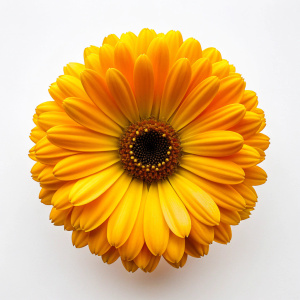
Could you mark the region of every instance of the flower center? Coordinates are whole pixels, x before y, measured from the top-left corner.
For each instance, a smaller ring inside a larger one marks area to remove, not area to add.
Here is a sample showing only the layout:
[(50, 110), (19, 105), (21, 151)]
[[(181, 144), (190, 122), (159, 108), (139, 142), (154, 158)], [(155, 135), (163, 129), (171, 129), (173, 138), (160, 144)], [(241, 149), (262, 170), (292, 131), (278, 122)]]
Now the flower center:
[(124, 133), (120, 142), (120, 154), (124, 169), (128, 171), (128, 173), (134, 177), (150, 183), (165, 179), (174, 172), (178, 165), (181, 154), (180, 142), (174, 129), (168, 124), (151, 118), (130, 125)]

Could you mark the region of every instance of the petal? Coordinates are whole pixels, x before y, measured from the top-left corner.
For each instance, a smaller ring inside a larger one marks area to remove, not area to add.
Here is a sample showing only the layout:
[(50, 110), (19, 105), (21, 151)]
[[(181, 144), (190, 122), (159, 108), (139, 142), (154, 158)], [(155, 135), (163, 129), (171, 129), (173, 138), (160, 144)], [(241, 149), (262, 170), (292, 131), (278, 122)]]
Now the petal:
[(250, 208), (254, 207), (257, 201), (257, 196), (253, 188), (252, 189), (248, 186), (246, 184), (242, 183), (243, 184), (234, 185), (233, 189), (234, 188), (245, 200), (246, 202), (246, 206), (247, 208), (251, 207)]
[(60, 125), (78, 125), (64, 112), (53, 111), (51, 112), (45, 112), (39, 115), (38, 119), (38, 123), (39, 127), (46, 131), (55, 126)]
[(152, 63), (154, 76), (154, 97), (152, 110), (152, 114), (154, 117), (158, 117), (163, 91), (168, 73), (169, 69), (169, 50), (165, 39), (157, 37), (151, 43), (147, 51), (147, 55)]
[(212, 76), (199, 83), (193, 90), (185, 99), (180, 106), (172, 119), (171, 124), (176, 130), (179, 130), (188, 124), (196, 118), (211, 102), (218, 91), (219, 87), (219, 78)]
[(242, 99), (241, 98), (240, 103), (244, 105), (247, 110), (251, 110), (255, 108), (258, 104), (257, 98), (258, 100), (258, 98), (255, 92), (250, 90), (245, 90)]
[(244, 183), (248, 185), (255, 186), (263, 184), (267, 181), (267, 175), (265, 171), (261, 168), (257, 166), (253, 166), (244, 170), (245, 172), (245, 179)]
[(220, 218), (222, 223), (230, 225), (238, 225), (240, 223), (241, 219), (239, 213), (236, 211), (229, 210), (219, 207), (220, 212), (221, 214), (221, 218)]
[(55, 111), (59, 111), (61, 112), (64, 110), (54, 101), (46, 101), (48, 102), (44, 102), (38, 105), (35, 110), (36, 110), (36, 114), (39, 116), (41, 114), (45, 112)]
[(76, 182), (68, 182), (65, 184), (57, 190), (53, 196), (51, 203), (56, 209), (66, 209), (72, 207), (72, 205), (69, 201), (69, 196), (70, 192), (73, 187), (75, 183)]
[(56, 226), (60, 226), (64, 225), (64, 222), (68, 214), (71, 209), (61, 210), (57, 210), (53, 207), (50, 213), (49, 219), (50, 219), (52, 223)]
[(220, 225), (216, 226), (214, 229), (215, 233), (214, 237), (214, 241), (221, 244), (225, 244), (229, 243), (232, 237), (232, 234), (230, 225), (224, 223), (220, 223)]
[(212, 69), (212, 74), (213, 76), (217, 76), (220, 79), (222, 79), (228, 76), (230, 71), (230, 69), (229, 64), (227, 60), (222, 60), (222, 61), (214, 63), (213, 62)]
[(225, 184), (236, 184), (240, 183), (244, 181), (244, 173), (243, 169), (234, 163), (230, 161), (223, 160), (215, 158), (204, 157), (193, 155), (184, 155), (181, 160), (181, 166), (186, 169), (202, 177), (214, 182)]
[(102, 259), (104, 263), (111, 264), (115, 262), (119, 257), (120, 256), (118, 251), (115, 247), (111, 247), (106, 253), (102, 255)]
[(226, 106), (216, 110), (206, 115), (201, 115), (196, 119), (185, 127), (180, 131), (180, 136), (184, 137), (191, 136), (198, 134), (198, 133), (213, 130), (225, 130), (233, 126), (241, 120), (244, 116), (246, 112), (245, 107), (240, 104), (232, 104), (227, 106)]
[(181, 58), (187, 58), (190, 62), (192, 64), (197, 60), (202, 57), (202, 51), (200, 43), (196, 39), (192, 38), (187, 38), (189, 39), (185, 40), (179, 49), (176, 55), (176, 60), (180, 59)]
[(60, 183), (64, 183), (54, 177), (53, 172), (53, 166), (46, 166), (41, 172), (38, 177), (38, 181), (42, 183), (49, 184)]
[(80, 79), (80, 74), (85, 68), (86, 67), (82, 64), (78, 63), (69, 63), (63, 68), (65, 76), (66, 75), (70, 75), (79, 79)]
[(114, 67), (114, 47), (108, 44), (105, 44), (99, 48), (99, 60), (101, 72), (101, 75), (104, 77), (108, 69)]
[(71, 224), (74, 228), (76, 230), (80, 228), (80, 217), (83, 211), (83, 206), (78, 206), (80, 207), (73, 207), (71, 214)]
[[(66, 94), (59, 88), (57, 83), (55, 82), (56, 83), (52, 83), (49, 88), (48, 91), (51, 97), (54, 99), (58, 106), (62, 107), (62, 103), (65, 98), (69, 96)], [(75, 77), (74, 79), (76, 79)]]
[(41, 129), (41, 128), (37, 126), (35, 127), (31, 130), (30, 137), (30, 139), (35, 143), (36, 143), (46, 136), (46, 132)]
[(135, 96), (139, 112), (142, 119), (145, 119), (151, 116), (151, 112), (153, 103), (154, 91), (154, 76), (152, 64), (150, 60), (147, 55), (143, 54), (138, 57), (135, 63), (134, 70), (134, 84)]
[(212, 64), (218, 62), (222, 60), (222, 58), (221, 54), (216, 48), (210, 47), (205, 49), (204, 49), (202, 53), (203, 57), (208, 58)]
[(197, 185), (207, 193), (214, 201), (217, 205), (230, 210), (240, 210), (244, 209), (246, 204), (244, 199), (234, 188), (229, 185), (215, 183), (200, 177), (182, 168), (179, 169), (179, 174), (192, 182)]
[(168, 244), (166, 250), (163, 255), (166, 260), (172, 263), (177, 263), (180, 261), (184, 254), (185, 246), (185, 238), (181, 238), (174, 234), (170, 231)]
[[(85, 63), (86, 69), (90, 69), (95, 71), (96, 72), (100, 74), (102, 74), (102, 70), (100, 65), (99, 56), (98, 54), (93, 53), (85, 57)], [(81, 79), (81, 77), (78, 78)]]
[(144, 244), (141, 250), (137, 256), (134, 259), (135, 264), (141, 269), (144, 270), (146, 268), (150, 261), (153, 255), (152, 254), (149, 250), (146, 244)]
[(125, 127), (128, 125), (128, 121), (114, 101), (108, 90), (105, 79), (103, 78), (93, 70), (86, 70), (81, 73), (81, 80), (83, 85), (86, 92), (89, 96), (92, 101), (109, 117), (118, 124), (123, 127)]
[(108, 36), (104, 38), (102, 45), (107, 44), (111, 45), (113, 47), (116, 45), (119, 40), (119, 39), (115, 34), (112, 34), (108, 35)]
[(96, 228), (101, 225), (105, 221), (106, 221), (111, 214), (117, 206), (127, 190), (132, 179), (132, 177), (128, 175), (124, 172), (111, 187), (98, 198), (85, 206), (80, 218), (80, 227), (86, 231), (90, 231)]
[(246, 144), (253, 147), (259, 148), (264, 151), (268, 148), (270, 144), (270, 140), (269, 137), (261, 133), (257, 133), (245, 140), (245, 144)]
[(77, 248), (81, 248), (86, 246), (88, 243), (89, 233), (87, 233), (81, 230), (76, 230), (78, 231), (73, 231), (72, 236), (72, 241), (73, 245)]
[(149, 46), (152, 40), (156, 37), (156, 33), (154, 31), (147, 28), (143, 28), (145, 29), (142, 29), (137, 38), (136, 43), (135, 54), (137, 58), (140, 54), (142, 54), (146, 53)]
[(88, 203), (92, 201), (98, 197), (102, 194), (121, 176), (124, 171), (120, 164), (115, 164), (99, 172), (90, 176), (83, 178), (77, 181), (70, 193), (70, 202), (76, 206), (80, 206)]
[(92, 45), (92, 46), (85, 48), (84, 53), (84, 59), (91, 54), (93, 54), (93, 53), (98, 55), (99, 53), (99, 47), (95, 46)]
[(73, 155), (62, 160), (57, 163), (53, 170), (54, 176), (61, 180), (66, 180), (64, 181), (79, 179), (90, 175), (98, 172), (114, 164), (120, 160), (119, 155), (116, 151), (110, 151), (106, 152), (86, 153), (81, 153)]
[(152, 255), (148, 264), (144, 270), (143, 271), (151, 273), (152, 272), (155, 270), (160, 260), (161, 256), (154, 256)]
[(183, 139), (181, 145), (184, 152), (190, 153), (202, 156), (221, 157), (230, 155), (236, 153), (242, 149), (244, 141), (241, 135), (237, 133), (230, 131), (207, 131), (209, 132), (204, 132), (189, 138)]
[(191, 239), (197, 242), (198, 243), (205, 245), (208, 245), (212, 243), (214, 239), (214, 228), (213, 226), (209, 226), (202, 223), (198, 220), (191, 214), (190, 216), (191, 218), (192, 227), (191, 232), (189, 236), (189, 239)]
[(184, 58), (177, 60), (176, 62), (170, 71), (168, 75), (164, 89), (160, 107), (159, 118), (163, 120), (168, 120), (174, 112), (180, 103), (187, 90), (191, 77), (191, 66), (188, 60)]
[(118, 248), (124, 244), (127, 240), (132, 231), (137, 218), (142, 198), (143, 190), (143, 184), (140, 180), (133, 179), (126, 192), (122, 199), (114, 211), (109, 218), (108, 225), (107, 235), (108, 241), (112, 246)]
[(137, 104), (134, 97), (133, 93), (130, 87), (128, 82), (121, 72), (116, 69), (109, 69), (106, 74), (106, 81), (109, 89), (115, 101), (119, 107), (131, 123), (136, 123), (139, 119), (139, 114)]
[(63, 106), (67, 114), (76, 122), (85, 127), (98, 132), (116, 137), (120, 137), (122, 134), (122, 129), (111, 119), (105, 114), (96, 106), (90, 103), (85, 101), (78, 98), (68, 98), (63, 101)]
[(171, 30), (165, 35), (165, 39), (167, 43), (169, 49), (170, 65), (172, 66), (175, 61), (175, 57), (177, 53), (178, 49), (179, 49), (183, 42), (183, 39), (181, 33), (178, 31)]
[(104, 222), (103, 224), (94, 230), (91, 231), (89, 235), (88, 244), (91, 253), (100, 256), (107, 252), (111, 247), (107, 240), (107, 223), (109, 222)]
[(47, 137), (50, 142), (59, 147), (64, 148), (69, 150), (90, 152), (101, 151), (105, 151), (118, 150), (118, 139), (110, 136), (101, 134), (90, 130), (84, 127), (80, 126), (65, 125), (61, 125), (50, 128), (47, 133)]
[(130, 50), (134, 52), (137, 38), (137, 37), (134, 33), (130, 32), (126, 32), (128, 33), (123, 33), (121, 36), (120, 41), (125, 43), (132, 49)]
[(189, 255), (193, 257), (199, 258), (202, 256), (207, 255), (209, 250), (209, 246), (207, 245), (203, 245), (199, 243), (188, 238), (187, 238), (185, 242), (185, 252)]
[(134, 259), (140, 252), (144, 244), (144, 234), (143, 230), (144, 214), (145, 205), (148, 193), (147, 185), (145, 184), (144, 183), (142, 198), (137, 218), (131, 233), (127, 241), (119, 248), (119, 252), (122, 259), (129, 260), (129, 261)]
[(169, 236), (169, 229), (164, 217), (161, 206), (158, 191), (158, 187), (156, 183), (152, 183), (149, 189), (148, 197), (146, 201), (144, 217), (144, 233), (145, 241), (149, 249), (153, 255), (162, 255), (165, 251), (167, 247)]
[(173, 267), (179, 269), (177, 268), (182, 268), (186, 263), (187, 259), (187, 255), (185, 252), (181, 260), (177, 263), (172, 263), (167, 260), (166, 261)]
[(183, 238), (189, 235), (191, 228), (191, 221), (188, 213), (185, 206), (172, 187), (169, 182), (165, 180), (166, 181), (158, 182), (158, 189), (161, 207), (164, 217), (170, 229), (173, 233), (179, 237)]
[(198, 186), (184, 177), (177, 173), (169, 178), (173, 188), (181, 199), (188, 211), (197, 219), (201, 222), (207, 225), (215, 225), (219, 223), (220, 218), (220, 214), (217, 206), (208, 194), (205, 192)]
[(125, 269), (129, 272), (130, 272), (134, 273), (138, 268), (138, 266), (132, 261), (128, 261), (121, 259), (123, 265)]

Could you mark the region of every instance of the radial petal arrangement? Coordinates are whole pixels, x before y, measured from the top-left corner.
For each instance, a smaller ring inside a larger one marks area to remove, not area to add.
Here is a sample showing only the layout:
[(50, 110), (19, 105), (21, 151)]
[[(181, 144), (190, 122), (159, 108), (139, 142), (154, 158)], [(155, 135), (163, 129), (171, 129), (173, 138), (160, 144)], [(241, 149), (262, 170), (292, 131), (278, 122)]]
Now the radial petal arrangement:
[(84, 50), (84, 63), (69, 63), (63, 69), (64, 73), (50, 86), (49, 92), (52, 99), (37, 106), (33, 119), (35, 126), (29, 135), (35, 145), (29, 150), (29, 157), (36, 162), (31, 171), (33, 180), (39, 182), (41, 189), (39, 197), (43, 204), (53, 206), (49, 216), (53, 224), (72, 232), (72, 244), (78, 248), (88, 246), (92, 254), (102, 257), (103, 262), (110, 264), (119, 259), (127, 271), (134, 272), (139, 269), (145, 272), (154, 272), (162, 256), (174, 269), (184, 267), (189, 255), (198, 258), (208, 254), (209, 247), (213, 242), (228, 244), (232, 237), (231, 227), (250, 217), (257, 201), (257, 195), (253, 187), (266, 183), (267, 175), (259, 165), (265, 158), (265, 150), (270, 146), (269, 138), (261, 131), (267, 126), (264, 111), (258, 107), (258, 97), (254, 91), (246, 90), (245, 80), (217, 49), (211, 47), (203, 50), (199, 42), (193, 38), (183, 39), (180, 32), (172, 30), (165, 34), (144, 28), (138, 35), (128, 31), (119, 37), (113, 34), (105, 37), (101, 46), (90, 46)]

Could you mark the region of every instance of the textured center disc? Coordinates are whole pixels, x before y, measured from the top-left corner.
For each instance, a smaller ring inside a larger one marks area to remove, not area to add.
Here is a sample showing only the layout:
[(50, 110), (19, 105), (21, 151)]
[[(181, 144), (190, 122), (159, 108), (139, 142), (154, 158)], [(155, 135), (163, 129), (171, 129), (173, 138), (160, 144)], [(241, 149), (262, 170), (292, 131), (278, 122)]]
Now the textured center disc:
[(180, 150), (180, 142), (174, 129), (169, 124), (151, 119), (149, 119), (130, 125), (122, 137), (120, 143), (120, 150), (121, 160), (125, 169), (135, 178), (138, 178), (147, 182), (153, 182), (165, 179), (174, 172), (178, 165), (181, 151)]

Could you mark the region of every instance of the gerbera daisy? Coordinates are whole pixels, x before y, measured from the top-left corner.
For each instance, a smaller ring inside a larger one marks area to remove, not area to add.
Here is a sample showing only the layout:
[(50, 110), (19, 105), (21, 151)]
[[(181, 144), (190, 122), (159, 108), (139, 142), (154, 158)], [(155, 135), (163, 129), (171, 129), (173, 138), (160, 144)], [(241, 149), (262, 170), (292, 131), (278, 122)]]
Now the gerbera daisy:
[(212, 242), (227, 244), (231, 239), (231, 226), (249, 217), (256, 204), (257, 196), (253, 186), (263, 184), (268, 176), (258, 165), (265, 157), (265, 151), (269, 145), (269, 138), (261, 132), (266, 124), (263, 110), (259, 108), (256, 93), (245, 89), (245, 81), (214, 47), (202, 51), (200, 43), (194, 37), (183, 41), (180, 31), (170, 31), (166, 34), (156, 34), (155, 30), (143, 29), (137, 36), (131, 32), (122, 34), (120, 38), (113, 34), (105, 38), (101, 47), (91, 46), (84, 50), (84, 64), (70, 63), (64, 67), (64, 73), (50, 87), (49, 92), (54, 101), (47, 101), (37, 106), (33, 119), (36, 126), (32, 129), (30, 137), (35, 144), (30, 151), (30, 157), (36, 162), (31, 171), (33, 179), (39, 182), (41, 187), (40, 198), (42, 203), (53, 206), (49, 217), (53, 223), (71, 231), (73, 244), (78, 248), (88, 246), (92, 253), (101, 256), (103, 261), (110, 264), (120, 258), (126, 270), (133, 272), (139, 268), (146, 272), (153, 272), (162, 257), (174, 268), (184, 267), (188, 256), (199, 257), (206, 255)]

